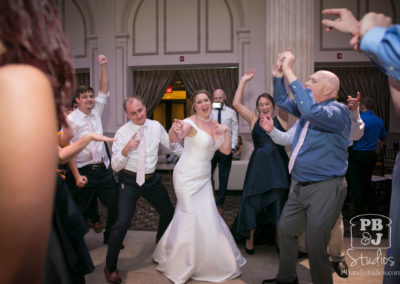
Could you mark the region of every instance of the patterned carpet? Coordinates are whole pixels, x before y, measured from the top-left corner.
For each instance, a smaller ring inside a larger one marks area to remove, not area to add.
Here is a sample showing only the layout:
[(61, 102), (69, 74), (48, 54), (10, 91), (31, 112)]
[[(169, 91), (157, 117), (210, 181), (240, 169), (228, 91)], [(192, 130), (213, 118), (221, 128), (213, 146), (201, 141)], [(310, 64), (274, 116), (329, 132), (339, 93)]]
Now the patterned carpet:
[[(144, 198), (140, 198), (137, 202), (136, 211), (131, 223), (130, 230), (152, 231), (156, 231), (157, 229), (159, 217), (155, 210)], [(235, 191), (228, 191), (225, 201), (223, 218), (228, 226), (229, 228), (234, 221), (238, 212), (241, 198), (241, 192)], [(173, 187), (172, 180), (172, 173), (161, 173), (162, 177), (161, 181), (167, 190), (171, 201), (175, 207), (176, 202), (176, 198)], [(388, 193), (384, 194), (381, 190), (377, 196), (378, 201), (379, 199), (378, 213), (388, 216), (389, 206)], [(349, 220), (354, 207), (346, 203), (342, 211), (344, 218), (344, 233), (345, 237), (350, 237), (350, 225)], [(106, 208), (99, 202), (99, 213), (103, 224), (105, 225)], [(387, 188), (391, 188), (389, 184)], [(389, 196), (390, 198), (390, 191)]]
[[(132, 219), (130, 230), (134, 230), (151, 231), (156, 231), (158, 226), (159, 215), (153, 207), (144, 198), (140, 198), (137, 203), (135, 215)], [(223, 218), (228, 226), (230, 227), (234, 220), (238, 212), (240, 203), (241, 195), (239, 192), (235, 192), (227, 194), (224, 205), (225, 212), (224, 210)], [(167, 189), (170, 199), (174, 206), (176, 205), (176, 198), (173, 187), (172, 180), (172, 173), (161, 173), (162, 177), (161, 181), (165, 188)], [(106, 209), (99, 201), (99, 210), (101, 221), (105, 224)]]

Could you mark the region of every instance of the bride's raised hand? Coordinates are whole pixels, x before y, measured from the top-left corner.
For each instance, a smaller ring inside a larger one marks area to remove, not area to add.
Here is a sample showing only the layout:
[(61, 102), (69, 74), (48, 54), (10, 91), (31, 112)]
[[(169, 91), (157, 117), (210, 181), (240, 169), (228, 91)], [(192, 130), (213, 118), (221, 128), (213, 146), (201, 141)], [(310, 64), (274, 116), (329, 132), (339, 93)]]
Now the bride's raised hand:
[(183, 135), (183, 131), (184, 131), (183, 129), (184, 125), (183, 121), (178, 119), (174, 119), (174, 121), (172, 125), (172, 128), (177, 137), (181, 139)]

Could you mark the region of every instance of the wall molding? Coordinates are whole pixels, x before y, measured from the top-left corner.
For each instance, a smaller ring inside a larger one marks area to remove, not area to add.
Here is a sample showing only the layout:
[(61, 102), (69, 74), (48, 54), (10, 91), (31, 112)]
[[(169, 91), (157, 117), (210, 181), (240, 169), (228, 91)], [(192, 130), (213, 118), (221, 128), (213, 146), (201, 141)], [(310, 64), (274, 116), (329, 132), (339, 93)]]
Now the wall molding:
[(133, 32), (132, 48), (133, 56), (159, 55), (159, 0), (155, 0), (156, 5), (155, 10), (156, 8), (155, 15), (156, 15), (155, 20), (156, 21), (155, 26), (156, 24), (155, 33), (155, 37), (156, 51), (154, 52), (136, 52), (135, 48), (136, 44), (135, 28), (136, 26), (136, 19), (142, 4), (143, 4), (144, 0), (141, 0), (135, 12), (133, 20), (133, 27), (132, 34)]
[(164, 0), (164, 11), (163, 15), (164, 31), (164, 40), (163, 38), (164, 44), (164, 54), (200, 54), (200, 41), (201, 43), (200, 34), (200, 0), (197, 0), (197, 50), (191, 51), (190, 50), (186, 51), (168, 51), (167, 48), (167, 8), (166, 10), (167, 4), (167, 0)]
[(229, 12), (231, 36), (230, 34), (230, 49), (226, 50), (213, 50), (209, 48), (209, 0), (206, 0), (205, 17), (206, 26), (205, 29), (206, 52), (207, 53), (232, 53), (233, 51), (233, 46), (234, 34), (233, 29), (234, 31), (233, 22), (233, 18), (232, 11), (228, 3), (227, 4), (227, 0), (223, 0), (228, 11)]

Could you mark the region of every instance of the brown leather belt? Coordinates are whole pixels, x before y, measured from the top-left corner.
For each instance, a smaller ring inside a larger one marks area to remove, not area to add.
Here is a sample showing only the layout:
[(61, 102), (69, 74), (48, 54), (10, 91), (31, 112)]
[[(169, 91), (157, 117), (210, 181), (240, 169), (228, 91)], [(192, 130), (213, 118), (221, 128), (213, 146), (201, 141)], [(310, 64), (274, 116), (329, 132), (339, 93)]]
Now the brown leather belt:
[[(136, 177), (137, 173), (136, 175), (136, 172), (128, 171), (130, 170), (123, 169), (122, 171), (127, 174), (132, 176)], [(149, 173), (151, 174), (145, 174), (145, 181), (147, 181), (151, 179), (154, 175), (154, 173)]]

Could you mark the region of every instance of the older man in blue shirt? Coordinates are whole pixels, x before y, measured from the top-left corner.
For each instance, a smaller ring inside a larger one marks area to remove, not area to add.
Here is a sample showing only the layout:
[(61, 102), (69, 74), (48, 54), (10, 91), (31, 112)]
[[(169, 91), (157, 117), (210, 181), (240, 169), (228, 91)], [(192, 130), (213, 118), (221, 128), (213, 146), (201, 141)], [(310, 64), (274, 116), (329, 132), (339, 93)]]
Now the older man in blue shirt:
[[(400, 115), (400, 25), (392, 25), (391, 18), (384, 15), (371, 12), (366, 15), (359, 22), (348, 9), (326, 9), (321, 12), (326, 15), (332, 14), (340, 16), (334, 20), (322, 19), (322, 24), (327, 25), (327, 32), (334, 28), (342, 32), (354, 34), (350, 44), (357, 50), (363, 51), (378, 67), (383, 72), (389, 77), (389, 85), (393, 103), (398, 115)], [(385, 267), (384, 279), (383, 283), (400, 283), (400, 205), (400, 154), (398, 154), (393, 171), (391, 203), (390, 206), (390, 218), (392, 222), (391, 248), (388, 252), (388, 257), (394, 258), (394, 263), (388, 262)]]
[[(312, 282), (324, 284), (333, 283), (329, 258), (327, 248), (331, 231), (340, 213), (346, 194), (346, 188), (343, 182), (347, 167), (349, 139), (351, 122), (349, 110), (346, 106), (335, 101), (336, 96), (339, 89), (339, 80), (335, 74), (327, 71), (319, 71), (311, 75), (309, 80), (303, 85), (297, 78), (293, 71), (294, 55), (288, 51), (279, 55), (274, 82), (274, 95), (277, 105), (299, 118), (299, 122), (295, 134), (289, 166), (294, 184), (288, 200), (283, 210), (279, 224), (280, 262), (279, 272), (276, 279), (264, 280), (263, 283), (298, 283), (296, 272), (298, 244), (297, 238), (306, 227), (306, 240), (309, 256)], [(284, 85), (283, 75), (287, 79), (294, 96), (294, 100), (290, 99)]]

